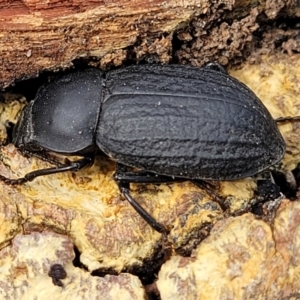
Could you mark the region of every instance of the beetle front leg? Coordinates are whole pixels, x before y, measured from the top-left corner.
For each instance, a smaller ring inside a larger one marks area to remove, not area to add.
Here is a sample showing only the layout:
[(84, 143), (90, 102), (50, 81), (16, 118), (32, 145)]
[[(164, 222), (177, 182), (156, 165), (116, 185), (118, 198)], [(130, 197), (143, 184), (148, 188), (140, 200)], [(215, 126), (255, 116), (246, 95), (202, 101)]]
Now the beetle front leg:
[(9, 185), (18, 185), (23, 184), (29, 181), (31, 181), (40, 176), (49, 175), (63, 172), (72, 171), (77, 171), (88, 165), (90, 165), (93, 161), (94, 160), (90, 157), (85, 157), (83, 158), (78, 160), (70, 163), (71, 164), (62, 164), (56, 167), (49, 168), (32, 171), (33, 172), (28, 173), (23, 177), (15, 179), (11, 179), (4, 176), (0, 175), (0, 180)]
[(275, 122), (280, 123), (292, 122), (296, 122), (300, 121), (300, 116), (296, 116), (292, 117), (290, 116), (286, 116), (288, 117), (280, 117), (275, 119)]

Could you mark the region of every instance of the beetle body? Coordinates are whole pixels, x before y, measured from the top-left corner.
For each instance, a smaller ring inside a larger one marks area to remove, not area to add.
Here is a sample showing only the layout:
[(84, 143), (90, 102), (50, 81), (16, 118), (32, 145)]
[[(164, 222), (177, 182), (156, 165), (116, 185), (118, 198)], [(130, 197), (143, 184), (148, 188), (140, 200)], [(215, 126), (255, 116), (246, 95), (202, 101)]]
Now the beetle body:
[(270, 167), (281, 159), (285, 150), (285, 144), (275, 122), (260, 100), (243, 84), (221, 71), (206, 67), (201, 69), (191, 67), (175, 66), (137, 66), (118, 70), (107, 75), (106, 88), (109, 92), (105, 93), (104, 100), (96, 134), (97, 145), (115, 160), (124, 164), (164, 175), (197, 179), (214, 180), (230, 180), (250, 176)]
[(94, 151), (95, 145), (116, 161), (125, 165), (153, 172), (157, 174), (194, 179), (219, 180), (229, 180), (242, 178), (253, 175), (266, 169), (278, 162), (284, 154), (285, 144), (275, 122), (268, 111), (254, 93), (243, 84), (222, 71), (207, 67), (201, 68), (182, 66), (174, 66), (143, 65), (130, 67), (110, 72), (105, 77), (101, 71), (94, 69), (69, 74), (41, 88), (36, 97), (25, 110), (16, 131), (14, 142), (17, 146), (32, 151), (40, 149), (74, 155), (83, 154)]
[[(36, 97), (24, 110), (13, 134), (13, 143), (22, 151), (31, 152), (45, 158), (42, 153), (49, 151), (77, 156), (82, 154), (83, 158), (64, 165), (57, 163), (57, 167), (33, 171), (18, 179), (10, 179), (0, 175), (0, 179), (8, 184), (22, 184), (39, 176), (68, 171), (76, 171), (91, 163), (91, 157), (96, 149), (100, 149), (117, 162), (116, 180), (122, 193), (139, 214), (156, 230), (166, 237), (169, 231), (139, 205), (130, 195), (129, 183), (170, 182), (180, 178), (190, 180), (199, 185), (196, 180), (229, 180), (238, 179), (253, 175), (270, 167), (281, 159), (285, 151), (285, 143), (271, 115), (254, 93), (243, 84), (230, 76), (220, 67), (212, 65), (201, 68), (178, 66), (139, 65), (109, 72), (105, 74), (99, 70), (93, 69), (72, 73), (57, 79), (40, 89)], [(128, 172), (127, 167), (139, 168), (139, 172)], [(219, 201), (221, 208), (223, 203)]]

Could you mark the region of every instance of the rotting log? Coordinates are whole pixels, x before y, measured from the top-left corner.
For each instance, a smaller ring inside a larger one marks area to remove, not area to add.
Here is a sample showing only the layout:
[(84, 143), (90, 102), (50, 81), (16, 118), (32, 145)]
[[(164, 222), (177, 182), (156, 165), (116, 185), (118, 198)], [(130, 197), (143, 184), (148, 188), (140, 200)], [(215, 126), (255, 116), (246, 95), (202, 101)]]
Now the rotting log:
[[(68, 67), (74, 59), (82, 57), (101, 57), (108, 52), (124, 48), (135, 43), (138, 38), (146, 37), (155, 38), (165, 32), (169, 32), (189, 21), (191, 17), (205, 11), (210, 6), (208, 1), (200, 1), (196, 0), (180, 1), (176, 0), (168, 1), (157, 0), (153, 1), (134, 1), (130, 0), (108, 1), (64, 1), (58, 2), (53, 0), (48, 2), (30, 1), (1, 1), (0, 16), (0, 69), (0, 82), (6, 85), (16, 78), (32, 76), (43, 70)], [(228, 1), (218, 1), (226, 6)]]
[[(255, 44), (253, 34), (261, 25), (258, 17), (264, 14), (269, 23), (280, 15), (300, 16), (298, 1), (230, 1), (215, 1), (214, 6), (207, 1), (176, 1), (143, 3), (142, 7), (135, 1), (120, 3), (75, 3), (49, 1), (43, 6), (37, 1), (0, 1), (0, 41), (1, 73), (0, 82), (3, 86), (23, 77), (31, 77), (45, 70), (66, 68), (72, 66), (74, 60), (81, 57), (94, 58), (93, 62), (102, 68), (107, 64), (122, 64), (131, 50), (136, 56), (137, 60), (150, 53), (158, 54), (160, 61), (167, 62), (172, 57), (180, 63), (200, 65), (206, 60), (218, 59), (224, 64), (238, 56), (249, 61), (235, 69), (229, 69), (230, 73), (244, 82), (262, 99), (274, 117), (299, 115), (298, 97), (299, 93), (299, 58), (300, 46), (297, 39), (297, 27), (287, 30), (271, 25), (264, 31), (261, 47), (252, 48), (248, 58), (242, 52), (249, 43)], [(1, 183), (0, 220), (1, 225), (0, 240), (3, 267), (10, 272), (2, 272), (0, 280), (4, 287), (0, 292), (7, 297), (19, 299), (13, 286), (22, 281), (20, 291), (28, 298), (31, 292), (40, 295), (41, 286), (53, 285), (47, 273), (52, 263), (62, 263), (66, 268), (68, 275), (63, 281), (64, 290), (54, 286), (56, 293), (74, 294), (74, 286), (89, 292), (101, 281), (107, 286), (109, 281), (103, 281), (80, 268), (73, 268), (73, 243), (80, 254), (80, 263), (93, 274), (125, 271), (152, 277), (161, 262), (161, 236), (150, 228), (122, 198), (113, 180), (114, 164), (100, 156), (93, 167), (73, 174), (67, 173), (40, 178), (23, 186), (12, 188)], [(299, 249), (296, 238), (299, 214), (298, 202), (275, 201), (261, 202), (261, 212), (228, 219), (207, 194), (190, 183), (186, 182), (169, 185), (131, 185), (133, 195), (158, 220), (172, 229), (168, 238), (172, 244), (175, 253), (159, 274), (158, 286), (162, 299), (167, 299), (167, 294), (186, 287), (187, 295), (200, 291), (201, 295), (217, 299), (234, 291), (237, 296), (244, 292), (250, 296), (266, 294), (271, 299), (293, 296), (299, 289), (299, 271), (293, 263), (299, 259), (297, 251), (289, 254), (286, 249)], [(220, 183), (216, 189), (227, 205), (230, 217), (251, 211), (257, 188), (255, 179)], [(35, 158), (22, 157), (11, 144), (1, 148), (1, 174), (14, 177), (47, 165)], [(283, 171), (290, 172), (299, 164), (299, 123), (280, 125), (287, 144), (287, 154), (283, 162)], [(6, 126), (9, 122), (16, 123), (17, 109), (21, 109), (25, 102), (16, 103), (6, 99), (1, 110), (0, 140), (7, 140)], [(69, 251), (61, 251), (58, 243), (48, 242), (52, 231), (60, 233), (63, 242), (68, 235), (71, 239)], [(136, 279), (126, 275), (128, 279), (123, 281), (122, 297), (129, 281), (141, 292), (140, 284)], [(285, 54), (267, 56), (283, 37), (281, 49)], [(172, 49), (173, 30), (182, 44), (180, 48)], [(205, 281), (221, 288), (213, 290), (213, 297), (209, 285), (203, 288)], [(33, 263), (39, 269), (34, 273), (27, 265)], [(238, 241), (242, 233), (247, 239), (243, 245)], [(217, 221), (210, 238), (203, 242)], [(86, 281), (79, 278), (88, 278), (91, 283), (87, 290)], [(195, 265), (204, 266), (203, 262), (211, 266), (195, 269)], [(11, 263), (10, 252), (18, 259)], [(218, 244), (222, 246), (223, 252), (218, 251)], [(41, 238), (37, 239), (37, 231), (41, 232)], [(273, 284), (272, 278), (281, 279)], [(214, 274), (227, 274), (224, 278)], [(226, 229), (234, 225), (232, 232)], [(239, 251), (243, 247), (249, 251)], [(114, 282), (115, 290), (120, 291)], [(250, 292), (245, 286), (253, 288)]]
[[(251, 22), (255, 22), (256, 16), (263, 12), (270, 19), (275, 18), (278, 14), (283, 12), (292, 16), (300, 15), (300, 9), (297, 5), (297, 1), (272, 1), (236, 0), (219, 0), (214, 2), (207, 0), (171, 0), (167, 1), (159, 0), (152, 1), (128, 0), (106, 1), (40, 1), (32, 0), (16, 1), (1, 0), (0, 5), (0, 86), (5, 87), (17, 80), (37, 76), (41, 71), (63, 69), (70, 67), (75, 59), (86, 58), (103, 59), (102, 64), (112, 63), (114, 65), (119, 65), (125, 60), (128, 53), (121, 50), (129, 46), (137, 47), (134, 55), (138, 59), (145, 54), (157, 53), (160, 61), (167, 63), (171, 59), (172, 45), (172, 31), (187, 26), (192, 18), (198, 18), (198, 22), (203, 23), (203, 29), (208, 33), (213, 30), (213, 26), (219, 26), (219, 20), (231, 19), (236, 21), (251, 15), (256, 10)], [(204, 44), (209, 46), (214, 45), (217, 41), (209, 37)], [(202, 59), (207, 60), (213, 57), (208, 53), (201, 53)], [(228, 59), (221, 55), (221, 62), (226, 64)], [(258, 27), (246, 28), (250, 33)], [(169, 36), (161, 41), (156, 41), (164, 35)], [(189, 38), (189, 35), (181, 34), (180, 38)], [(205, 33), (202, 40), (206, 39)], [(104, 57), (107, 53), (109, 57)]]

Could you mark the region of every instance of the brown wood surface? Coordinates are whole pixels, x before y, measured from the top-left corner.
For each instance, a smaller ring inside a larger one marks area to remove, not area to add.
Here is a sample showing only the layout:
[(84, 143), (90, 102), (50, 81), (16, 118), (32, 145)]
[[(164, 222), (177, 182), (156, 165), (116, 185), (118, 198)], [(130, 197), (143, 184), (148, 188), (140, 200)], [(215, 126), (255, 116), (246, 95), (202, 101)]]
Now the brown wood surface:
[(33, 77), (43, 70), (53, 70), (69, 67), (74, 59), (89, 57), (99, 58), (108, 53), (133, 45), (141, 41), (154, 39), (159, 37), (164, 33), (170, 34), (176, 29), (187, 25), (194, 16), (199, 16), (200, 23), (205, 18), (210, 21), (223, 16), (237, 20), (250, 14), (252, 9), (257, 8), (260, 13), (264, 10), (270, 19), (277, 16), (282, 9), (294, 15), (300, 15), (299, 1), (267, 0), (260, 1), (248, 0), (219, 0), (214, 2), (207, 0), (91, 0), (84, 1), (80, 0), (50, 0), (46, 1), (32, 0), (0, 0), (0, 87), (7, 86), (17, 79)]
[(191, 16), (204, 9), (207, 1), (192, 0), (184, 1), (173, 0), (169, 1), (157, 0), (150, 1), (132, 0), (102, 1), (58, 1), (54, 0), (40, 1), (24, 0), (26, 1), (0, 1), (0, 82), (6, 85), (16, 78), (24, 76), (32, 76), (41, 70), (68, 66), (73, 59), (87, 56), (100, 57), (110, 51), (123, 48), (134, 43), (138, 37), (149, 36), (157, 36), (163, 32), (170, 32), (178, 25), (189, 20)]

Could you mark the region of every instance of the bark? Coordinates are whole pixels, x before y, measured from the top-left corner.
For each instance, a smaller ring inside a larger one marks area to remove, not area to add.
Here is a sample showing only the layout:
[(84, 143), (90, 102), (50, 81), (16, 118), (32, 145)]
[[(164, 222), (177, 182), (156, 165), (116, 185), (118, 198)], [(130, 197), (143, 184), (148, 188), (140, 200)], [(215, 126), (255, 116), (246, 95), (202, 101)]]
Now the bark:
[(124, 48), (135, 43), (137, 39), (146, 36), (155, 37), (164, 32), (170, 32), (178, 25), (188, 21), (191, 17), (208, 7), (208, 1), (190, 0), (186, 2), (177, 0), (167, 1), (158, 0), (152, 1), (133, 1), (129, 0), (109, 1), (42, 1), (27, 1), (1, 1), (0, 18), (0, 52), (1, 64), (0, 81), (6, 85), (16, 78), (31, 76), (42, 70), (61, 67), (68, 67), (74, 59), (82, 57), (100, 57), (111, 51)]
[[(44, 1), (28, 0), (18, 1), (0, 0), (0, 85), (4, 87), (19, 79), (36, 76), (40, 72), (47, 69), (60, 69), (70, 67), (75, 59), (82, 58), (102, 58), (101, 66), (108, 64), (119, 65), (127, 58), (128, 52), (120, 50), (133, 45), (138, 48), (135, 54), (137, 59), (153, 53), (158, 54), (160, 61), (167, 62), (171, 59), (172, 45), (172, 36), (166, 39), (158, 40), (163, 34), (167, 36), (177, 29), (186, 26), (192, 18), (199, 16), (198, 23), (203, 22), (212, 29), (213, 21), (219, 18), (225, 11), (224, 18), (238, 20), (250, 15), (255, 7), (259, 13), (264, 12), (269, 19), (275, 18), (280, 12), (296, 16), (300, 14), (300, 9), (296, 1), (285, 1), (223, 0), (214, 1), (202, 0), (188, 0), (184, 1), (176, 0), (165, 1), (161, 0), (147, 1), (135, 0), (99, 1), (60, 1), (54, 0)], [(208, 45), (213, 41), (208, 40)], [(204, 53), (204, 57), (210, 56)]]

